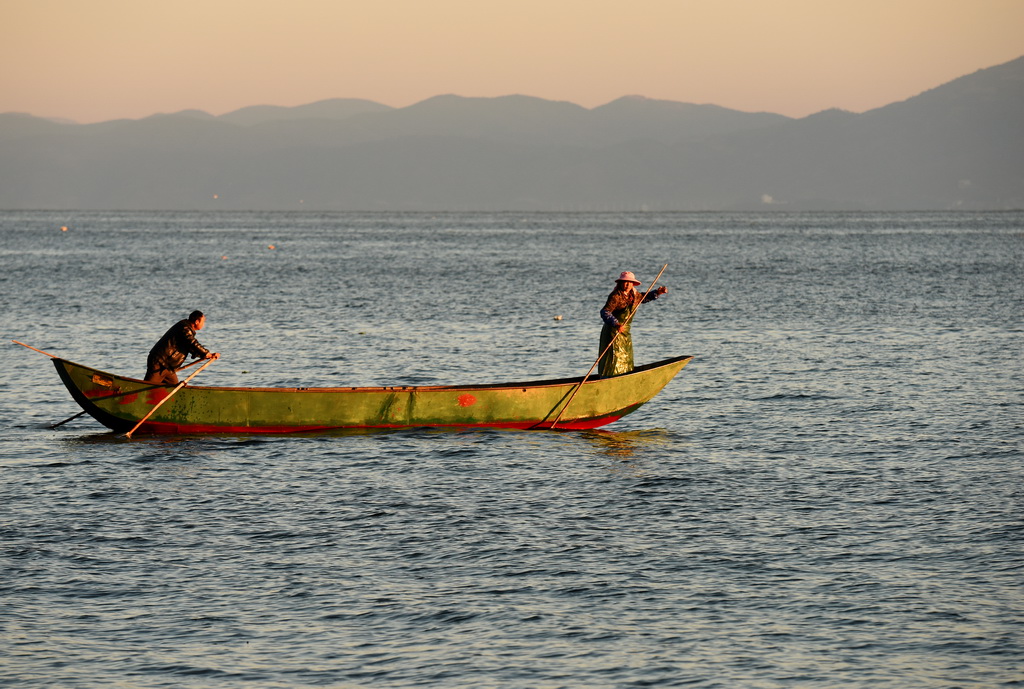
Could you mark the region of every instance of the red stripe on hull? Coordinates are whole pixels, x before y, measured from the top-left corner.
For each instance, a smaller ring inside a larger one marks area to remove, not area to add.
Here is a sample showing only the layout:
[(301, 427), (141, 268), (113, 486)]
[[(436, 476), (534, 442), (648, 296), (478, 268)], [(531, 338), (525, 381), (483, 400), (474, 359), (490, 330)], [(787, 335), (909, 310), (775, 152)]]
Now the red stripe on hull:
[[(522, 422), (415, 426), (382, 424), (338, 427), (328, 426), (221, 426), (201, 424), (184, 425), (155, 422), (146, 422), (135, 432), (155, 435), (230, 434), (291, 434), (354, 430), (397, 430), (413, 428), (484, 429), (519, 430), (551, 430), (551, 421)], [(609, 424), (622, 418), (624, 412), (599, 418), (570, 421), (560, 420), (555, 430), (589, 430)]]

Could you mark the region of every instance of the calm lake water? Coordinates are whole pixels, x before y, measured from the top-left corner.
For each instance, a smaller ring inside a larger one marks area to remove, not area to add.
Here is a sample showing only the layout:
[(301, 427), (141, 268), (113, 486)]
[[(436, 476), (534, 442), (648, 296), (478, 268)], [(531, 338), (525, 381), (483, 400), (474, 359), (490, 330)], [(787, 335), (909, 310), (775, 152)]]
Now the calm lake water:
[[(1019, 687), (1024, 685), (1024, 346), (1024, 213), (832, 214), (350, 214), (2, 212), (0, 216), (0, 331), (0, 685), (15, 687), (925, 687)], [(214, 385), (345, 385), (464, 383), (583, 375), (597, 357), (600, 307), (622, 269), (649, 281), (666, 264), (667, 297), (643, 307), (633, 328), (638, 363), (691, 353), (694, 360), (652, 403), (596, 432), (412, 431), (305, 437), (117, 437), (86, 417), (48, 428), (78, 411), (46, 357), (11, 343), (12, 338), (85, 365), (141, 376), (148, 349), (171, 324), (197, 307), (209, 315), (199, 340), (223, 356), (193, 382)]]

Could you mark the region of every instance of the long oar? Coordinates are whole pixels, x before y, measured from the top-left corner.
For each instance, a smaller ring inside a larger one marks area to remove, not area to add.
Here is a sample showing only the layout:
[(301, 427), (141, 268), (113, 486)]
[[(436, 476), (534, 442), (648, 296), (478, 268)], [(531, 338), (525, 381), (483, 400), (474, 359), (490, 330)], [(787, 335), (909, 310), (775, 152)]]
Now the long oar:
[(168, 395), (153, 407), (130, 431), (126, 433), (126, 438), (131, 438), (132, 434), (166, 402), (193, 378), (216, 359), (209, 359), (186, 379), (178, 384)]
[[(554, 429), (556, 425), (582, 386), (587, 380), (596, 366), (609, 350), (617, 338), (622, 332), (617, 330), (611, 340), (592, 365), (580, 383), (577, 384), (568, 400), (552, 423), (550, 428)], [(663, 273), (667, 268), (667, 264), (665, 264), (641, 299), (635, 304), (628, 317), (626, 322), (630, 322), (639, 307), (654, 288)]]
[(20, 345), (29, 349), (45, 355), (52, 358), (59, 358), (57, 356), (31, 346), (16, 340), (12, 340), (12, 342)]
[(55, 429), (87, 413), (87, 412), (83, 410), (72, 416), (57, 423), (53, 424), (48, 427), (51, 429)]
[[(59, 357), (16, 340), (12, 340), (13, 343), (18, 344), (29, 349), (45, 355), (52, 358), (59, 358)], [(49, 428), (54, 429), (79, 417), (87, 412), (82, 411), (64, 420), (49, 426)]]
[(192, 361), (187, 364), (176, 369), (176, 372), (179, 372), (192, 366), (198, 363), (204, 359), (197, 359), (193, 361)]

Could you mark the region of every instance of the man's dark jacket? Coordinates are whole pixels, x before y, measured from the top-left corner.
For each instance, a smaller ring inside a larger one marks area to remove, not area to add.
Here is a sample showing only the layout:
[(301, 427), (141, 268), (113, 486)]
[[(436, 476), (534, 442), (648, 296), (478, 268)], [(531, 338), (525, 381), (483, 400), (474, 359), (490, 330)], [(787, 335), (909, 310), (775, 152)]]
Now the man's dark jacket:
[(195, 332), (187, 319), (183, 319), (172, 326), (153, 347), (148, 355), (147, 364), (148, 371), (169, 370), (173, 371), (179, 368), (189, 354), (196, 358), (204, 358), (208, 352), (195, 338)]

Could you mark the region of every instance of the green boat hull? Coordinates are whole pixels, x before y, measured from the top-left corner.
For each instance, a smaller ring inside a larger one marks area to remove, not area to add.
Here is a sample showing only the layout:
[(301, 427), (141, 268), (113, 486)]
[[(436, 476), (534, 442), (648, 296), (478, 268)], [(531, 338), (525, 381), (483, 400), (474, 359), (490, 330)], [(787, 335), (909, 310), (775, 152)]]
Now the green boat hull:
[(347, 429), (395, 429), (425, 427), (532, 429), (593, 429), (615, 421), (652, 399), (693, 357), (683, 356), (642, 366), (627, 374), (610, 378), (590, 378), (580, 386), (582, 378), (512, 383), (457, 386), (410, 386), (342, 388), (286, 388), (183, 386), (162, 404), (175, 388), (120, 376), (58, 358), (52, 359), (58, 373), (78, 405), (99, 422), (114, 431), (127, 432), (153, 411), (136, 433), (171, 434), (198, 434), (303, 433)]

